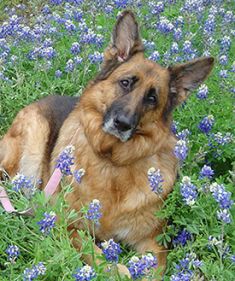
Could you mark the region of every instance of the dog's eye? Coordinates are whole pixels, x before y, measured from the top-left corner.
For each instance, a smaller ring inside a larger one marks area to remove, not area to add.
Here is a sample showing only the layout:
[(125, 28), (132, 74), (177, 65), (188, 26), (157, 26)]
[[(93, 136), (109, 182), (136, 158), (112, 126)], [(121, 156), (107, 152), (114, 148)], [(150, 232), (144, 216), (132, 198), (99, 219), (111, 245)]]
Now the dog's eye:
[(120, 85), (123, 87), (121, 88), (127, 89), (131, 88), (130, 87), (131, 82), (127, 79), (122, 79), (124, 80), (120, 80)]
[(154, 104), (157, 102), (157, 97), (155, 96), (148, 96), (147, 99), (148, 102)]
[(145, 102), (149, 104), (154, 105), (157, 103), (157, 99), (156, 90), (154, 89), (150, 89), (146, 97), (145, 98)]

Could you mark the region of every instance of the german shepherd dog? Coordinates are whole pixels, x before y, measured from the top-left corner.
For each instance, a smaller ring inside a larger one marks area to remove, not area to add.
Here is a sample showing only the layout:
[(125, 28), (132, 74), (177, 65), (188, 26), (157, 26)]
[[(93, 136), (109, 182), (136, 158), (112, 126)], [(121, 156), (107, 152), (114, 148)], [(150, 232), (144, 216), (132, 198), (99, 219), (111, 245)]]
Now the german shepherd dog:
[[(173, 152), (177, 140), (171, 131), (172, 112), (175, 107), (185, 101), (190, 91), (198, 87), (209, 74), (213, 66), (214, 59), (210, 57), (196, 59), (187, 63), (165, 68), (144, 57), (144, 49), (142, 44), (136, 19), (131, 11), (124, 11), (119, 17), (114, 28), (111, 43), (104, 53), (104, 60), (101, 70), (93, 81), (87, 86), (80, 98), (57, 96), (49, 96), (26, 107), (18, 113), (12, 125), (0, 143), (0, 167), (6, 170), (9, 175), (13, 176), (18, 172), (36, 179), (42, 179), (44, 187), (55, 167), (56, 159), (66, 146), (71, 145), (75, 147), (75, 162), (73, 169), (85, 168), (86, 173), (81, 184), (72, 183), (73, 189), (67, 198), (70, 208), (79, 212), (82, 206), (89, 204), (94, 199), (100, 200), (102, 207), (102, 215), (99, 226), (95, 230), (95, 238), (100, 241), (112, 238), (130, 246), (139, 253), (152, 252), (157, 258), (158, 264), (164, 270), (166, 263), (166, 249), (156, 243), (155, 237), (161, 232), (164, 223), (153, 214), (162, 207), (162, 199), (150, 189), (147, 176), (147, 172), (150, 166), (160, 170), (164, 180), (162, 198), (165, 199), (172, 189), (176, 179), (178, 162)], [(82, 223), (73, 223), (69, 228), (74, 246), (79, 249), (81, 245), (77, 230), (84, 227)], [(72, 181), (72, 176), (67, 178), (68, 182)], [(99, 253), (99, 248), (94, 245)], [(90, 261), (88, 256), (85, 261)]]

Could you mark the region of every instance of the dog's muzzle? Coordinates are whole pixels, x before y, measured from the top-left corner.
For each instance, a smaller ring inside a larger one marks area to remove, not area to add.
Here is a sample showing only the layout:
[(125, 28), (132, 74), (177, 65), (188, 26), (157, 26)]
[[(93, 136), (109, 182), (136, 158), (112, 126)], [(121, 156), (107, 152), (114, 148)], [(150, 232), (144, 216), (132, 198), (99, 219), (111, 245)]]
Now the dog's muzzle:
[(123, 112), (113, 113), (109, 111), (105, 115), (103, 125), (103, 130), (107, 133), (112, 135), (118, 138), (123, 142), (125, 142), (129, 140), (133, 135), (135, 131), (137, 125), (137, 121), (135, 117), (136, 116), (129, 116)]

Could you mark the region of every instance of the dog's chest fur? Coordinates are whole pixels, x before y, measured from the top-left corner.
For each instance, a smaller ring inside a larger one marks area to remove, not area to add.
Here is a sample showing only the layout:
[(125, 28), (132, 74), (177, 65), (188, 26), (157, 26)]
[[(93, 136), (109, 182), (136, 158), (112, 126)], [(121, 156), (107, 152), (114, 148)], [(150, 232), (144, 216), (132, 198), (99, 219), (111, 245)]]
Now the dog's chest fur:
[[(71, 137), (74, 130), (65, 125), (62, 130), (68, 130), (63, 134), (72, 138), (60, 139), (60, 146), (56, 146), (53, 156), (54, 160), (58, 154), (66, 145), (71, 144), (75, 146), (75, 161), (74, 170), (81, 168), (85, 169), (86, 173), (82, 180), (81, 184), (76, 184), (73, 179), (73, 191), (67, 198), (70, 207), (79, 211), (82, 205), (87, 205), (94, 199), (100, 200), (102, 207), (102, 216), (99, 227), (96, 227), (96, 235), (99, 240), (106, 240), (112, 238), (133, 245), (148, 235), (156, 233), (162, 226), (162, 222), (156, 218), (155, 213), (162, 205), (162, 199), (151, 190), (148, 182), (147, 173), (148, 169), (152, 167), (159, 168), (164, 180), (162, 197), (164, 198), (172, 189), (176, 174), (176, 168), (177, 164), (173, 155), (168, 148), (163, 149), (159, 154), (140, 160), (133, 164), (121, 167), (114, 166), (108, 159), (101, 158), (94, 153), (85, 136), (82, 129), (77, 130), (76, 136)], [(169, 142), (170, 149), (173, 149), (175, 141), (173, 137)], [(81, 224), (76, 226), (81, 229)]]

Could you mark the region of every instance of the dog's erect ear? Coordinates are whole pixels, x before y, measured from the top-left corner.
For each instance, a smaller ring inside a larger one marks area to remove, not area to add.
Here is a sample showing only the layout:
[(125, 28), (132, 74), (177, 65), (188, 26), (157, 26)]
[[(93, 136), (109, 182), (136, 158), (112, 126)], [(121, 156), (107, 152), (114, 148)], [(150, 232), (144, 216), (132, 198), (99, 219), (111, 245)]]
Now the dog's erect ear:
[(118, 62), (119, 61), (124, 61), (131, 57), (135, 52), (143, 49), (141, 40), (140, 38), (138, 25), (135, 18), (134, 14), (130, 11), (124, 11), (118, 18), (117, 22), (114, 28), (112, 38), (112, 47), (116, 49)]
[(171, 101), (171, 106), (172, 108), (177, 105), (183, 102), (188, 98), (189, 92), (193, 90), (199, 86), (206, 78), (210, 72), (213, 67), (214, 60), (211, 56), (206, 58), (201, 58), (188, 62), (184, 64), (177, 65), (173, 67), (169, 67), (168, 69), (170, 73), (170, 90), (169, 97)]
[(104, 59), (102, 67), (100, 72), (96, 78), (96, 80), (102, 80), (106, 79), (113, 70), (122, 63), (126, 61), (134, 55), (135, 53), (144, 51), (143, 45), (141, 40), (137, 23), (133, 12), (129, 11), (125, 11), (120, 14), (118, 18), (112, 34), (111, 43), (109, 47), (105, 50), (104, 55)]

